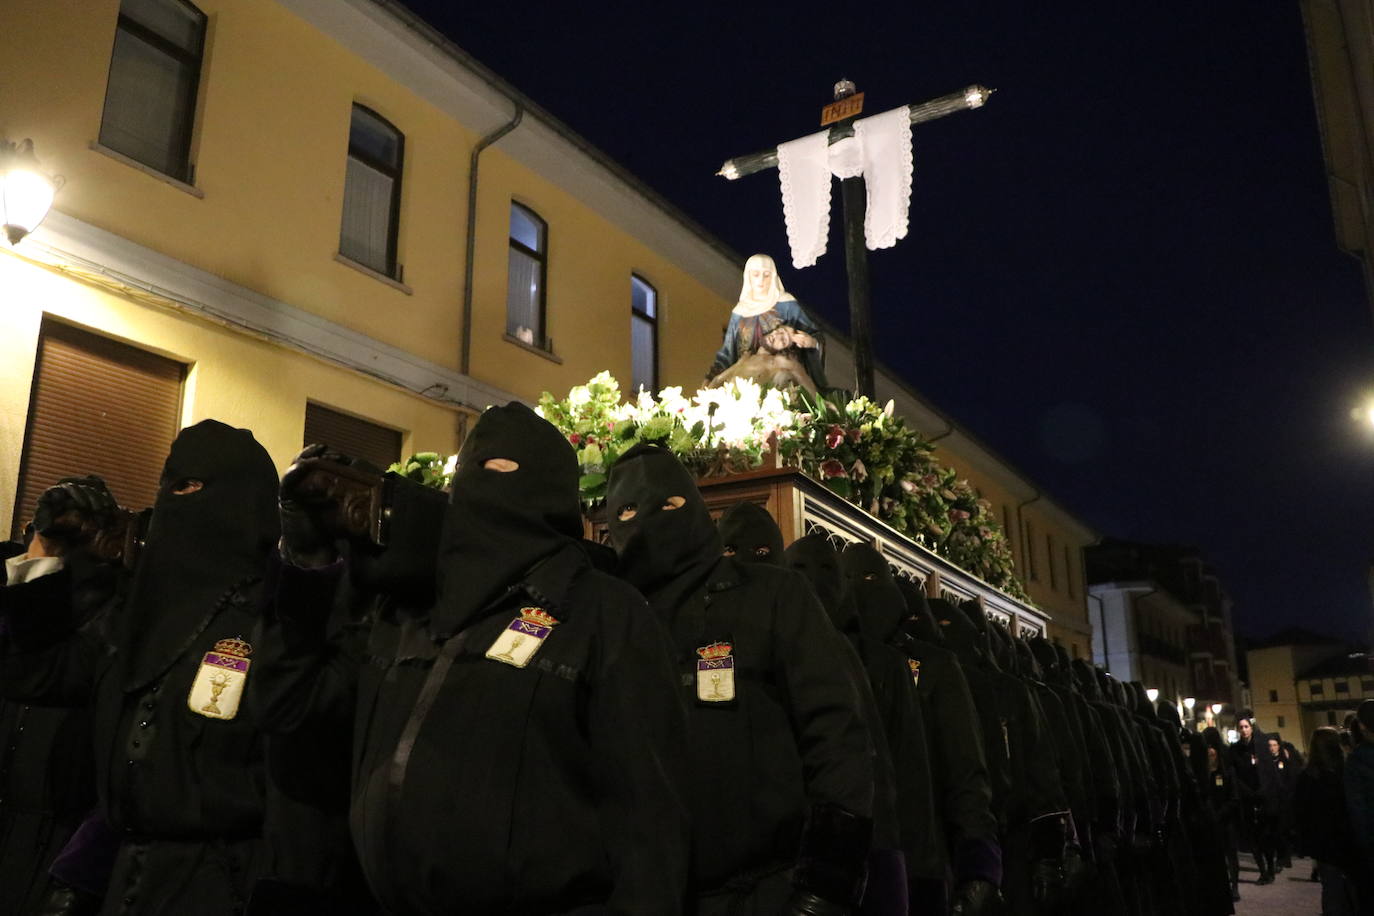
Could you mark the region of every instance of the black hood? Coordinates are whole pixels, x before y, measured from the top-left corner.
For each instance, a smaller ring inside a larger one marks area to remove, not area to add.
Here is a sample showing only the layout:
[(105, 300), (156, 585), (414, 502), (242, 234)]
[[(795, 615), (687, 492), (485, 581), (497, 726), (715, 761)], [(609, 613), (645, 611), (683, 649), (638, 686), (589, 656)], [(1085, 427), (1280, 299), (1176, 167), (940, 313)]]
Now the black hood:
[(1005, 626), (998, 622), (988, 619), (987, 624), (987, 634), (994, 653), (997, 664), (1003, 671), (1019, 677), (1028, 677), (1027, 673), (1021, 670), (1020, 660), (1013, 644), (1013, 639)]
[(1126, 691), (1126, 705), (1133, 713), (1149, 720), (1154, 720), (1158, 718), (1155, 704), (1150, 701), (1144, 685), (1137, 681), (1132, 681), (1123, 685)]
[(1220, 731), (1214, 726), (1207, 726), (1202, 733), (1202, 738), (1205, 746), (1214, 750), (1219, 760), (1224, 765), (1227, 759), (1227, 747), (1222, 736)]
[(1074, 680), (1081, 694), (1090, 701), (1097, 702), (1105, 702), (1106, 698), (1102, 690), (1098, 677), (1098, 671), (1087, 659), (1076, 659), (1071, 662), (1071, 668)]
[(1099, 676), (1103, 685), (1104, 695), (1108, 697), (1111, 702), (1127, 711), (1132, 712), (1132, 704), (1128, 696), (1125, 686), (1118, 680), (1107, 673), (1103, 672)]
[(944, 635), (941, 628), (936, 622), (926, 596), (919, 585), (912, 581), (903, 577), (897, 577), (897, 585), (906, 604), (907, 614), (907, 632), (916, 639), (938, 645), (943, 643)]
[(840, 566), (845, 578), (847, 593), (858, 614), (862, 631), (871, 638), (885, 642), (891, 638), (907, 615), (906, 603), (897, 587), (889, 565), (880, 553), (871, 545), (854, 543), (847, 546), (840, 558)]
[(1156, 712), (1157, 717), (1172, 728), (1182, 732), (1183, 724), (1177, 708), (1173, 703), (1160, 701), (1155, 704)]
[[(278, 476), (270, 457), (249, 430), (234, 428), (214, 420), (206, 420), (179, 432), (165, 462), (144, 548), (140, 556), (120, 640), (127, 659), (124, 686), (131, 691), (157, 677), (179, 657), (231, 590), (264, 574), (265, 562), (281, 534), (277, 504)], [(197, 491), (179, 495), (174, 492), (192, 479), (203, 484)]]
[[(607, 514), (611, 543), (620, 558), (620, 573), (662, 612), (674, 612), (692, 591), (702, 584), (722, 555), (721, 539), (691, 474), (671, 452), (653, 445), (636, 445), (611, 468), (607, 493)], [(676, 508), (668, 508), (679, 499), (683, 502)]]
[(1044, 671), (1030, 645), (1024, 639), (1014, 639), (1013, 643), (1018, 667), (1018, 672), (1023, 677), (1042, 682), (1046, 680)]
[(958, 610), (973, 627), (977, 634), (978, 644), (978, 649), (986, 666), (995, 670), (1003, 670), (993, 644), (990, 629), (990, 625), (982, 608), (976, 600), (966, 600), (959, 603)]
[(982, 653), (982, 642), (980, 634), (963, 611), (945, 598), (930, 598), (927, 603), (943, 635), (945, 646), (955, 653), (962, 665), (983, 668), (987, 666)]
[(857, 613), (852, 604), (844, 599), (844, 588), (839, 555), (825, 534), (814, 533), (794, 541), (785, 551), (786, 562), (793, 569), (803, 574), (812, 587), (835, 627), (844, 632), (855, 632), (859, 628)]
[(716, 524), (724, 552), (744, 562), (760, 562), (779, 566), (784, 565), (782, 532), (773, 518), (761, 505), (750, 502), (742, 502), (733, 506), (722, 515)]
[(1042, 636), (1036, 636), (1027, 641), (1028, 649), (1034, 656), (1047, 683), (1063, 688), (1072, 688), (1071, 675), (1062, 662), (1055, 645)]
[[(461, 446), (440, 541), (438, 597), (430, 619), (434, 635), (443, 639), (466, 627), (538, 562), (582, 537), (583, 529), (578, 490), (579, 469), (573, 449), (558, 430), (523, 404), (514, 401), (503, 407), (491, 407), (483, 413)], [(506, 459), (518, 465), (514, 470), (504, 471), (484, 467), (491, 459)]]

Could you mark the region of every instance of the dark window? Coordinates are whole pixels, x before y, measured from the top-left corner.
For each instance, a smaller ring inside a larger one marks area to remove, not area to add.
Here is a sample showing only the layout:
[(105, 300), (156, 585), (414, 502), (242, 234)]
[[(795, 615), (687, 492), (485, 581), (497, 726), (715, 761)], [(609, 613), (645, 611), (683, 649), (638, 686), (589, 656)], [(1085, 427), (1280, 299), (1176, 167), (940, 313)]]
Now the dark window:
[(95, 474), (103, 478), (120, 505), (137, 510), (153, 505), (162, 467), (178, 429), (184, 366), (177, 362), (71, 326), (45, 320), (41, 330), (22, 455), (13, 531), (17, 533), (31, 518), (38, 496), (61, 477)]
[(1010, 512), (1009, 508), (1006, 504), (1002, 504), (1001, 509), (1003, 530), (1007, 538), (1009, 546), (1015, 549), (1014, 537), (1016, 533), (1010, 523)]
[(355, 103), (352, 108), (339, 253), (348, 259), (397, 280), (401, 279), (397, 256), (402, 167), (404, 154), (404, 136), (392, 125), (376, 113)]
[(189, 157), (206, 28), (206, 15), (184, 0), (121, 0), (99, 136), (100, 144), (180, 181), (192, 182)]
[(1281, 729), (1285, 727), (1286, 724), (1285, 717), (1286, 716), (1280, 715), (1277, 718), (1277, 727)]
[(1310, 691), (1313, 696), (1320, 696), (1324, 695), (1324, 684), (1320, 681), (1312, 681), (1310, 685)]
[(513, 202), (511, 206), (507, 309), (507, 333), (523, 342), (546, 350), (551, 348), (545, 338), (545, 317), (547, 270), (547, 224), (533, 210)]
[(1349, 683), (1345, 678), (1335, 680), (1335, 694), (1349, 695)]
[(1278, 701), (1278, 691), (1271, 689), (1269, 692), (1269, 702), (1273, 703)]
[(1333, 726), (1337, 725), (1337, 715), (1335, 710), (1328, 710), (1326, 714), (1327, 723), (1329, 726)]
[(1075, 592), (1074, 584), (1075, 579), (1072, 562), (1072, 553), (1068, 544), (1063, 546), (1064, 568), (1067, 592), (1070, 597), (1075, 597)]
[(324, 444), (348, 456), (365, 459), (382, 470), (401, 459), (402, 436), (400, 432), (312, 402), (307, 402), (303, 445)]
[(1025, 523), (1025, 536), (1024, 541), (1026, 557), (1027, 575), (1030, 580), (1038, 580), (1038, 575), (1035, 556), (1033, 530), (1031, 522), (1028, 519)]
[(1374, 695), (1374, 677), (1362, 677), (1361, 682), (1362, 691), (1366, 696)]
[(637, 392), (641, 388), (651, 392), (657, 391), (658, 373), (657, 324), (658, 320), (657, 293), (654, 287), (642, 278), (631, 275), (632, 316), (631, 323), (632, 363), (632, 390)]

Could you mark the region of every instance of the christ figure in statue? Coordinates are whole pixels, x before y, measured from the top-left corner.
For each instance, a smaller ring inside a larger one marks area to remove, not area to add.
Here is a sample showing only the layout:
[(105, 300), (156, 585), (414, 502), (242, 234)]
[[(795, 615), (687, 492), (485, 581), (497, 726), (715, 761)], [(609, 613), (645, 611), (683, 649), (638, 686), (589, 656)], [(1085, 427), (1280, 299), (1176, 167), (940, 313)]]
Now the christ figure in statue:
[(826, 386), (821, 331), (795, 299), (784, 290), (772, 257), (756, 253), (746, 261), (740, 297), (732, 311), (722, 344), (707, 375), (708, 386), (716, 387), (741, 376), (778, 387), (799, 385), (813, 395)]

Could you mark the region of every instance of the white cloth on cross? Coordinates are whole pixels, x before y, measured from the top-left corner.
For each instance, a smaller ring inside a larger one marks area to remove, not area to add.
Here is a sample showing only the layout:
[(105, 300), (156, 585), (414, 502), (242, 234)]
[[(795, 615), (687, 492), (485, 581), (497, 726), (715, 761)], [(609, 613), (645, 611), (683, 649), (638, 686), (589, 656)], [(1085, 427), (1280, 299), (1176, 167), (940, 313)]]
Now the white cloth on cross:
[(830, 146), (826, 130), (778, 146), (779, 171), (785, 221), (794, 268), (811, 267), (826, 250), (830, 223), (831, 177), (847, 178), (862, 174), (866, 182), (865, 242), (869, 249), (889, 248), (907, 235), (913, 164), (908, 108), (903, 107), (855, 121), (855, 134)]

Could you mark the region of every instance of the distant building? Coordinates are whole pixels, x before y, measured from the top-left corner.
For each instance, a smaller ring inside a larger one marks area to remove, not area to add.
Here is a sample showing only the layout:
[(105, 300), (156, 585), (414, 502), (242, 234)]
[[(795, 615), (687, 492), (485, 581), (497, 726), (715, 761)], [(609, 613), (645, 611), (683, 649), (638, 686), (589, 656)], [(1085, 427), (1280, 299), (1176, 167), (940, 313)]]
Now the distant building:
[(1262, 731), (1278, 731), (1284, 739), (1305, 750), (1312, 731), (1321, 726), (1340, 726), (1364, 699), (1374, 699), (1374, 656), (1365, 648), (1350, 646), (1338, 640), (1298, 628), (1291, 628), (1261, 642), (1247, 652), (1249, 674), (1254, 714)]
[(1330, 193), (1337, 245), (1362, 261), (1367, 297), (1374, 308), (1374, 206), (1370, 206), (1374, 196), (1374, 12), (1366, 0), (1302, 0), (1315, 102)]
[(1215, 703), (1223, 706), (1221, 717), (1229, 719), (1241, 700), (1230, 599), (1215, 574), (1197, 549), (1175, 545), (1155, 545), (1108, 539), (1086, 551), (1094, 661), (1122, 680), (1138, 680), (1178, 704), (1192, 697), (1197, 721), (1206, 722)]

